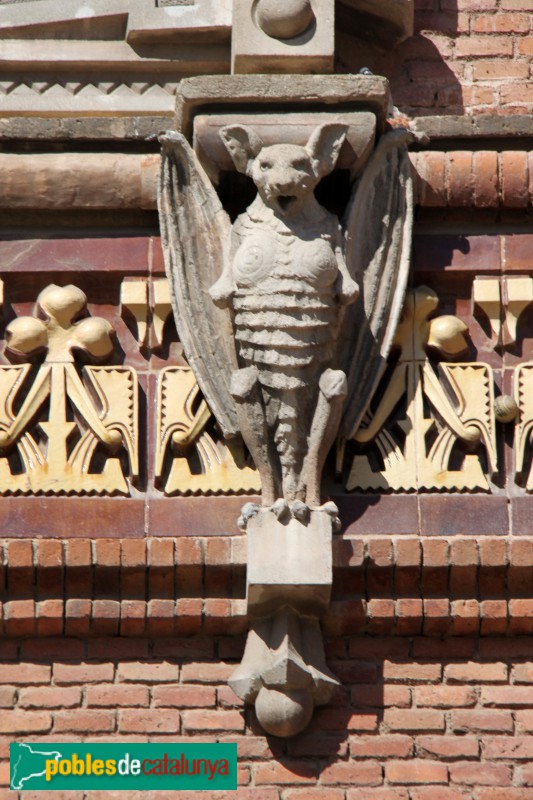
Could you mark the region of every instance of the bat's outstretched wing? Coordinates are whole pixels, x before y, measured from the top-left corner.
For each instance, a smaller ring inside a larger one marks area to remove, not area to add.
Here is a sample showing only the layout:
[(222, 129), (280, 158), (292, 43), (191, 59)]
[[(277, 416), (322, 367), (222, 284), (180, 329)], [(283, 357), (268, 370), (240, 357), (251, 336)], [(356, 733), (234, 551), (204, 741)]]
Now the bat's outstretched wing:
[(234, 402), (229, 391), (230, 375), (237, 367), (229, 311), (216, 307), (208, 292), (223, 271), (231, 228), (231, 223), (211, 183), (186, 139), (179, 133), (170, 131), (160, 136), (162, 146), (161, 175), (158, 200), (162, 243), (177, 329), (187, 358), (206, 400), (226, 436), (236, 435), (239, 431)]
[(406, 145), (414, 138), (408, 130), (396, 129), (385, 134), (381, 139), (355, 189), (345, 215), (344, 224), (346, 232), (346, 261), (349, 272), (361, 287), (357, 302), (347, 309), (343, 324), (341, 358), (348, 381), (348, 393), (340, 429), (340, 439), (349, 439), (354, 435), (383, 373), (403, 304), (409, 271), (412, 224), (412, 185)]

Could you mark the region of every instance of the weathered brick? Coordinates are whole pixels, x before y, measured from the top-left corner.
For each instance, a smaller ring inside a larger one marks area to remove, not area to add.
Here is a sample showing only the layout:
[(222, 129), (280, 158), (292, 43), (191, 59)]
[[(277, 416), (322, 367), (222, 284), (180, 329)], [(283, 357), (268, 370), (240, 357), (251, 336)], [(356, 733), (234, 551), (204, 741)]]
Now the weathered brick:
[(149, 691), (147, 687), (134, 685), (98, 684), (97, 685), (89, 686), (86, 691), (86, 700), (87, 706), (107, 706), (111, 707), (118, 706), (149, 706)]
[(466, 784), (474, 786), (495, 785), (510, 785), (512, 777), (511, 769), (507, 766), (498, 764), (467, 762), (462, 763), (454, 763), (449, 765), (450, 775), (450, 779), (452, 783)]
[(410, 792), (411, 800), (472, 800), (472, 795), (470, 791), (455, 787), (433, 786), (435, 787), (413, 787)]
[(227, 664), (216, 662), (214, 663), (207, 663), (185, 664), (182, 667), (182, 675), (181, 680), (185, 683), (226, 683), (235, 668), (233, 664)]
[(346, 796), (347, 800), (408, 800), (408, 794), (406, 789), (399, 787), (381, 787), (379, 788), (355, 788), (349, 789)]
[(6, 686), (0, 686), (0, 708), (9, 708), (14, 706), (16, 702), (16, 690), (14, 687)]
[(452, 712), (451, 719), (451, 726), (453, 730), (459, 733), (466, 732), (490, 731), (501, 732), (512, 732), (514, 724), (512, 714), (508, 711), (479, 710), (461, 710)]
[(304, 789), (287, 789), (283, 794), (284, 800), (345, 800), (345, 792), (341, 789), (317, 787), (318, 788), (312, 788), (310, 786)]
[(496, 35), (474, 35), (469, 37), (461, 37), (456, 41), (455, 53), (456, 57), (484, 57), (492, 56), (496, 57), (511, 56), (513, 52), (513, 42), (511, 37)]
[(293, 761), (284, 759), (282, 760), (258, 765), (255, 775), (255, 781), (256, 785), (281, 784), (281, 785), (306, 783), (307, 784), (315, 783), (318, 777), (319, 771), (317, 767), (307, 761)]
[(23, 708), (50, 708), (71, 707), (80, 706), (82, 697), (81, 689), (77, 687), (41, 687), (22, 688), (19, 693), (19, 706)]
[(17, 664), (2, 663), (0, 666), (0, 683), (15, 684), (44, 684), (50, 682), (51, 672), (51, 666), (40, 664), (23, 663)]
[(351, 691), (351, 697), (352, 705), (357, 708), (366, 707), (384, 707), (388, 706), (403, 707), (408, 707), (411, 703), (411, 691), (409, 687), (395, 684), (383, 685), (379, 684), (371, 685), (361, 684), (363, 685), (353, 687)]
[(428, 664), (412, 662), (404, 662), (385, 660), (383, 667), (383, 675), (385, 680), (393, 680), (413, 682), (416, 681), (438, 681), (441, 677), (442, 667), (438, 664)]
[(186, 732), (226, 730), (234, 730), (243, 733), (245, 724), (242, 712), (231, 710), (216, 711), (208, 710), (187, 710), (182, 713), (183, 727)]
[(81, 684), (88, 683), (109, 682), (113, 680), (114, 674), (114, 665), (111, 663), (83, 663), (79, 664), (57, 663), (53, 666), (54, 681), (59, 684), (66, 683), (72, 683)]
[(525, 759), (529, 760), (533, 759), (533, 737), (529, 736), (515, 736), (511, 737), (503, 736), (485, 737), (483, 742), (484, 756), (487, 759), (498, 760), (502, 759), (510, 761)]
[(432, 756), (438, 758), (462, 758), (477, 757), (479, 753), (479, 743), (477, 738), (472, 736), (442, 736), (420, 736), (416, 738), (417, 751), (422, 751), (428, 753)]
[(120, 681), (157, 683), (164, 682), (177, 682), (179, 675), (179, 665), (167, 662), (126, 662), (120, 664), (118, 668), (118, 677)]
[(104, 732), (111, 732), (115, 730), (115, 712), (111, 710), (93, 710), (78, 709), (71, 711), (56, 711), (54, 715), (54, 732), (69, 732), (85, 734)]
[(469, 687), (459, 686), (419, 686), (414, 689), (414, 701), (416, 706), (428, 706), (438, 708), (444, 708), (465, 707), (475, 705), (477, 699), (474, 690)]
[(404, 709), (400, 710), (392, 709), (386, 709), (384, 713), (384, 722), (392, 731), (444, 730), (445, 725), (445, 721), (443, 712), (426, 709)]
[(446, 783), (448, 779), (448, 771), (446, 765), (441, 763), (427, 760), (415, 759), (403, 761), (392, 761), (385, 764), (385, 774), (388, 781), (392, 783), (405, 784), (433, 784)]
[(215, 689), (209, 686), (191, 686), (183, 685), (175, 686), (167, 685), (165, 686), (155, 686), (152, 691), (152, 698), (154, 707), (201, 708), (215, 706), (216, 700)]
[(0, 734), (44, 733), (50, 731), (52, 724), (52, 716), (49, 712), (20, 710), (6, 711), (4, 709), (0, 715)]
[(512, 671), (511, 675), (513, 683), (524, 683), (526, 684), (533, 683), (533, 663), (527, 663), (523, 664), (517, 664), (512, 667)]
[(533, 697), (531, 692), (527, 687), (513, 686), (489, 686), (481, 688), (480, 700), (482, 705), (499, 707), (520, 706), (533, 706)]
[(465, 663), (447, 664), (444, 669), (444, 675), (446, 680), (451, 683), (495, 683), (507, 681), (508, 669), (506, 664), (502, 662), (487, 663), (479, 662), (469, 662)]
[(163, 709), (153, 710), (149, 709), (133, 710), (123, 710), (118, 712), (118, 728), (120, 733), (167, 733), (169, 734), (180, 733), (180, 715), (177, 713), (170, 713)]
[(377, 786), (383, 782), (381, 765), (376, 762), (368, 761), (362, 762), (338, 762), (327, 766), (321, 771), (320, 778), (321, 782), (325, 784), (329, 784)]
[(519, 710), (515, 712), (516, 725), (519, 732), (533, 732), (533, 710)]
[(398, 734), (396, 735), (383, 734), (376, 736), (355, 736), (350, 739), (350, 754), (352, 758), (407, 758), (412, 755), (413, 749), (413, 742), (410, 736)]

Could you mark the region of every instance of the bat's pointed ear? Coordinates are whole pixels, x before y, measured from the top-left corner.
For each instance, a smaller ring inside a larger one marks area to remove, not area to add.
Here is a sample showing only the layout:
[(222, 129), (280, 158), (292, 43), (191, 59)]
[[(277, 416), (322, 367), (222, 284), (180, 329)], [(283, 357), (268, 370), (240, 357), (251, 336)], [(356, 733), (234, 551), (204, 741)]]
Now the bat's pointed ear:
[(219, 134), (231, 156), (238, 171), (250, 175), (253, 162), (263, 146), (261, 139), (252, 129), (245, 126), (237, 125), (232, 125), (221, 128)]
[(311, 135), (307, 143), (306, 148), (312, 160), (314, 171), (317, 177), (322, 177), (330, 173), (335, 166), (342, 146), (346, 137), (348, 126), (340, 123), (326, 123), (317, 127)]

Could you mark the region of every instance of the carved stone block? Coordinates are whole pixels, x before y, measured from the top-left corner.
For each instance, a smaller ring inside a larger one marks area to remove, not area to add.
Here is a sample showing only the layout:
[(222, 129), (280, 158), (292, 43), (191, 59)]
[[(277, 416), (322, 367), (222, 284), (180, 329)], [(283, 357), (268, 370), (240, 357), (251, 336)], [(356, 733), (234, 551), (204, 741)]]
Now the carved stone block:
[(199, 114), (220, 113), (223, 108), (227, 113), (249, 111), (256, 114), (262, 106), (275, 107), (280, 111), (275, 115), (282, 130), (283, 124), (280, 114), (291, 113), (299, 110), (310, 111), (336, 113), (341, 106), (351, 110), (372, 111), (376, 116), (378, 134), (383, 132), (389, 106), (390, 94), (388, 81), (380, 76), (368, 75), (284, 75), (267, 74), (261, 75), (202, 76), (183, 80), (176, 94), (176, 128), (187, 136), (192, 138), (193, 120)]
[(249, 0), (234, 0), (232, 40), (232, 73), (288, 72), (308, 72), (327, 73), (333, 71), (334, 59), (334, 0), (258, 0), (254, 3)]
[(330, 597), (332, 578), (332, 523), (329, 514), (323, 511), (311, 511), (309, 522), (305, 524), (292, 517), (282, 523), (271, 510), (264, 510), (250, 518), (247, 526), (248, 548), (247, 595), (249, 612), (253, 617), (271, 613), (287, 604), (303, 614), (320, 615), (326, 611)]
[[(244, 124), (253, 128), (266, 147), (280, 142), (280, 128), (278, 120), (271, 114), (267, 114), (240, 112), (236, 113), (200, 115), (195, 118), (193, 143), (196, 153), (211, 177), (216, 177), (218, 171), (234, 170), (234, 163), (219, 134), (223, 127)], [(376, 115), (371, 112), (360, 111), (355, 113), (335, 113), (335, 122), (346, 126), (346, 138), (340, 150), (337, 164), (337, 168), (350, 170), (352, 174), (359, 172), (371, 153), (376, 135)], [(331, 113), (327, 112), (284, 113), (282, 134), (284, 143), (304, 146), (315, 129), (320, 125), (331, 122)]]

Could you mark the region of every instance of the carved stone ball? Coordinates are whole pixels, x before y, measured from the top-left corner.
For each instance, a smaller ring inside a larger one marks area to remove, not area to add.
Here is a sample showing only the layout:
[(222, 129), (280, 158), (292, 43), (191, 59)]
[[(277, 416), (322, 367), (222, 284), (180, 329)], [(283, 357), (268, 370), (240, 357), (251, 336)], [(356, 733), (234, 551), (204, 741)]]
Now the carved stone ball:
[(91, 317), (83, 320), (75, 326), (75, 333), (72, 340), (72, 345), (77, 346), (82, 348), (95, 357), (103, 357), (109, 355), (113, 349), (113, 343), (111, 339), (112, 327), (105, 319), (97, 317)]
[(54, 285), (49, 285), (39, 296), (38, 303), (48, 316), (56, 320), (62, 325), (68, 325), (85, 306), (87, 301), (86, 296), (82, 290), (72, 285), (61, 287)]
[(273, 689), (262, 687), (255, 701), (255, 708), (258, 719), (263, 728), (272, 735), (285, 738), (296, 735), (304, 729), (309, 723), (313, 713), (314, 705), (312, 697), (306, 691), (291, 691), (283, 692)]
[(443, 355), (455, 358), (468, 349), (468, 345), (465, 335), (468, 331), (467, 325), (457, 317), (453, 315), (442, 315), (430, 321), (429, 326), (429, 333), (428, 344), (433, 347), (439, 350)]
[(495, 415), (497, 420), (501, 423), (508, 423), (513, 421), (516, 417), (518, 413), (518, 407), (513, 397), (507, 395), (503, 395), (495, 398)]
[(314, 21), (315, 17), (309, 0), (258, 0), (255, 11), (255, 22), (270, 38), (287, 39), (292, 39), (304, 33)]

